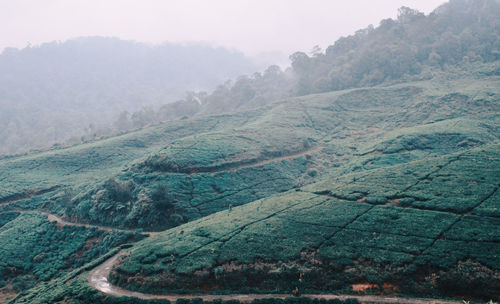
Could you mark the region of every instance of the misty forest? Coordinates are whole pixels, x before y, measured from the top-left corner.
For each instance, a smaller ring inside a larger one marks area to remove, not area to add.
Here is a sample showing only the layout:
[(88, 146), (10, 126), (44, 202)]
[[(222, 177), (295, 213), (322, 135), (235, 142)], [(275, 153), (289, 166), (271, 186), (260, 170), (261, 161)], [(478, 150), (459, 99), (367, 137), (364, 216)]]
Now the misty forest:
[(388, 18), (331, 42), (327, 48), (310, 45), (311, 52), (291, 52), (288, 65), (266, 59), (252, 58), (235, 49), (201, 43), (148, 43), (99, 36), (75, 38), (19, 48), (7, 47), (0, 54), (0, 303), (92, 303), (235, 304), (434, 303), (500, 303), (500, 0), (450, 0), (427, 14), (403, 5), (395, 18)]

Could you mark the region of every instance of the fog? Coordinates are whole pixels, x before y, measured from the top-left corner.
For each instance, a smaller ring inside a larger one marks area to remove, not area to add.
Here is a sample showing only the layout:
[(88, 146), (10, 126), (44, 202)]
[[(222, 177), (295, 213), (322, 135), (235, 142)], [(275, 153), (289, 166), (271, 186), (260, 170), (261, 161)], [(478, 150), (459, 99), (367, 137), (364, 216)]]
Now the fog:
[(27, 0), (8, 1), (0, 0), (0, 50), (9, 47), (22, 48), (30, 44), (37, 45), (44, 42), (57, 40), (61, 41), (80, 36), (110, 36), (143, 42), (158, 43), (166, 41), (178, 42), (201, 41), (237, 49), (251, 56), (272, 52), (279, 52), (286, 56), (296, 51), (309, 51), (313, 46), (318, 45), (324, 48), (338, 39), (370, 24), (376, 25), (383, 19), (396, 17), (398, 7), (407, 6), (428, 13), (445, 1), (439, 0), (390, 0), (378, 1), (362, 0), (342, 1), (320, 0), (273, 0), (261, 1), (239, 0), (177, 0), (171, 1), (149, 0), (109, 0), (105, 1), (87, 0), (49, 0), (45, 1)]
[(371, 1), (357, 0), (348, 3), (322, 0), (300, 1), (271, 0), (267, 1), (192, 0), (184, 1), (117, 1), (48, 0), (43, 2), (27, 0), (13, 2), (0, 0), (0, 107), (0, 154), (10, 154), (48, 147), (55, 143), (77, 144), (172, 120), (255, 109), (291, 97), (389, 83), (415, 77), (432, 69), (458, 64), (464, 60), (489, 62), (495, 59), (496, 41), (488, 38), (498, 19), (496, 11), (471, 1), (453, 1), (442, 6), (438, 14), (428, 14), (442, 4), (442, 0)]
[(0, 303), (181, 304), (233, 304), (500, 303), (500, 0), (0, 0)]

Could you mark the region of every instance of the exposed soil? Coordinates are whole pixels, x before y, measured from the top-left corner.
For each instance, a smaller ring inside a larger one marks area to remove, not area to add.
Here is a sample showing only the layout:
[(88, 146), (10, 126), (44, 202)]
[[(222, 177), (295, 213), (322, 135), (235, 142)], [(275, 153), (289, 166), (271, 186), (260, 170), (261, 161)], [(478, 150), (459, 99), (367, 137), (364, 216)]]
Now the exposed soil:
[(0, 303), (5, 303), (9, 300), (16, 297), (19, 294), (15, 293), (4, 293), (0, 292)]
[(11, 284), (9, 282), (9, 284), (0, 289), (0, 303), (5, 303), (9, 300), (16, 297), (18, 294), (18, 293), (14, 291)]
[(265, 165), (272, 162), (277, 162), (285, 160), (292, 160), (304, 156), (316, 153), (322, 150), (324, 146), (317, 146), (317, 147), (303, 151), (291, 154), (280, 156), (273, 156), (263, 155), (259, 157), (251, 159), (247, 159), (236, 161), (226, 163), (207, 167), (189, 168), (166, 168), (162, 169), (163, 172), (170, 173), (182, 173), (186, 174), (209, 173), (213, 173), (231, 170), (238, 170), (243, 168), (256, 167), (260, 166)]

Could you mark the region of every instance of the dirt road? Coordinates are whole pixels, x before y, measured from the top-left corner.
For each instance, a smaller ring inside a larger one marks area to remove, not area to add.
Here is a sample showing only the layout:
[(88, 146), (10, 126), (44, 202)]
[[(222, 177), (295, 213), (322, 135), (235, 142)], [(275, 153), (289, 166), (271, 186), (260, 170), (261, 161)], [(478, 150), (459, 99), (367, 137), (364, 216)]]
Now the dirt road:
[[(174, 302), (180, 298), (191, 299), (196, 298), (200, 298), (206, 301), (212, 301), (216, 299), (221, 299), (225, 301), (230, 300), (238, 300), (242, 302), (250, 302), (255, 299), (272, 298), (283, 298), (290, 297), (290, 294), (246, 294), (202, 295), (198, 294), (188, 295), (181, 295), (177, 294), (161, 295), (150, 294), (126, 290), (110, 283), (107, 279), (112, 268), (116, 262), (125, 252), (121, 251), (94, 269), (88, 276), (88, 280), (91, 285), (98, 290), (107, 295), (121, 297), (121, 296), (130, 297), (134, 297), (142, 299), (165, 299)], [(364, 295), (366, 296), (354, 295), (322, 294), (305, 294), (301, 297), (324, 299), (337, 299), (344, 300), (350, 298), (356, 298), (362, 303), (389, 303), (412, 304), (463, 304), (463, 301), (455, 301), (434, 299), (408, 298), (380, 296)]]
[[(105, 231), (110, 232), (127, 232), (134, 233), (137, 231), (135, 230), (131, 230), (114, 228), (96, 225), (88, 224), (81, 223), (69, 222), (53, 214), (46, 212), (37, 210), (33, 212), (39, 212), (47, 217), (50, 222), (55, 222), (60, 225), (75, 226), (79, 226), (89, 228), (94, 228)], [(143, 234), (151, 236), (160, 233), (158, 232), (140, 232)], [(19, 211), (22, 213), (32, 212), (30, 211)]]

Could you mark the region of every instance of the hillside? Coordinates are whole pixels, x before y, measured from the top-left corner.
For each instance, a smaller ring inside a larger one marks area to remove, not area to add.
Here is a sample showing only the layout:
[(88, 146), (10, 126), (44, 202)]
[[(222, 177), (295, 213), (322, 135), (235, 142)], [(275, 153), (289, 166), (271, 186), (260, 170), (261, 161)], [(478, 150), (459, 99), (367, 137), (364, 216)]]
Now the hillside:
[[(427, 15), (407, 7), (400, 7), (397, 19), (384, 19), (377, 26), (371, 25), (357, 31), (353, 34), (339, 39), (325, 49), (316, 48), (312, 54), (297, 52), (290, 56), (291, 67), (283, 72), (276, 66), (271, 66), (265, 72), (240, 77), (233, 83), (220, 84), (212, 93), (201, 92), (187, 96), (183, 101), (164, 106), (157, 116), (173, 118), (177, 117), (239, 111), (268, 104), (287, 97), (384, 84), (388, 85), (432, 78), (436, 75), (445, 71), (452, 73), (468, 71), (477, 65), (495, 63), (500, 57), (500, 26), (499, 22), (500, 4), (499, 0), (453, 0), (443, 4)], [(491, 74), (500, 75), (500, 70), (491, 70)], [(150, 115), (150, 119), (154, 120), (155, 115)]]
[[(377, 26), (371, 25), (347, 37), (342, 37), (323, 51), (319, 49), (309, 55), (299, 52), (290, 55), (291, 66), (284, 71), (277, 66), (271, 66), (261, 73), (256, 71), (262, 69), (239, 53), (197, 44), (191, 45), (166, 44), (155, 46), (109, 38), (96, 37), (75, 39), (62, 43), (49, 43), (20, 50), (7, 49), (0, 56), (0, 126), (0, 154), (25, 152), (31, 149), (45, 149), (54, 144), (75, 144), (166, 121), (195, 116), (203, 116), (255, 109), (289, 97), (383, 84), (390, 84), (433, 78), (436, 73), (466, 71), (477, 65), (493, 63), (499, 59), (500, 32), (499, 27), (500, 3), (496, 0), (451, 0), (427, 15), (406, 7), (400, 8), (397, 19), (385, 19)], [(498, 76), (498, 69), (489, 71)]]
[[(464, 79), (443, 82), (429, 81), (391, 87), (335, 92), (286, 100), (269, 107), (233, 115), (224, 115), (177, 121), (97, 142), (23, 157), (7, 158), (0, 162), (2, 185), (0, 199), (5, 200), (20, 196), (27, 191), (60, 188), (55, 192), (66, 192), (63, 203), (60, 198), (43, 202), (44, 207), (61, 215), (65, 214), (80, 221), (126, 228), (156, 229), (169, 227), (216, 212), (231, 205), (235, 206), (312, 182), (318, 175), (341, 173), (410, 161), (425, 157), (452, 152), (469, 146), (494, 142), (497, 138), (496, 98), (495, 77), (469, 82), (468, 87), (462, 87)], [(448, 92), (438, 89), (445, 83), (449, 87)]]
[(139, 113), (129, 118), (130, 122), (119, 121), (120, 114), (137, 112), (144, 107), (156, 107), (183, 98), (187, 90), (212, 90), (217, 85), (239, 75), (260, 69), (242, 54), (222, 48), (217, 48), (200, 44), (185, 45), (166, 43), (156, 46), (113, 38), (95, 37), (85, 37), (62, 42), (55, 42), (19, 49), (8, 48), (0, 54), (0, 154), (25, 152), (34, 149), (45, 149), (56, 143), (64, 143), (70, 139), (74, 143), (80, 143), (82, 136), (88, 139), (129, 128), (142, 126), (145, 122)]
[[(10, 245), (1, 259), (4, 294), (14, 294), (31, 286), (36, 288), (14, 301), (36, 303), (48, 298), (53, 302), (93, 295), (100, 300), (99, 294), (85, 283), (86, 270), (118, 250), (120, 244), (141, 239), (141, 231), (163, 231), (135, 244), (126, 253), (127, 257), (111, 274), (110, 279), (124, 288), (159, 293), (175, 291), (190, 292), (290, 292), (303, 272), (302, 291), (313, 292), (323, 291), (350, 292), (360, 284), (373, 284), (375, 292), (384, 288), (403, 294), (491, 297), (496, 293), (498, 266), (496, 255), (498, 238), (498, 133), (499, 92), (498, 77), (484, 75), (494, 67), (484, 66), (473, 72), (452, 75), (444, 73), (432, 80), (380, 87), (347, 90), (287, 99), (262, 108), (231, 115), (219, 115), (174, 121), (96, 142), (24, 156), (3, 158), (0, 162), (2, 235)], [(38, 226), (34, 241), (58, 226), (65, 229), (50, 238), (60, 240), (58, 247), (42, 247), (18, 261), (13, 254), (31, 242), (18, 234)], [(48, 222), (47, 213), (75, 223), (81, 238), (63, 236), (76, 228)], [(59, 272), (39, 272), (51, 259), (64, 259)], [(60, 284), (69, 277), (78, 278), (69, 289)], [(473, 290), (460, 288), (469, 284), (477, 287)], [(91, 266), (79, 267), (89, 261)]]
[[(498, 0), (452, 0), (427, 16), (403, 7), (397, 20), (383, 21), (380, 26), (337, 41), (332, 47), (311, 57), (295, 54), (292, 68), (284, 72), (276, 67), (220, 86), (212, 93), (190, 92), (186, 99), (143, 114), (145, 124), (138, 128), (123, 127), (121, 133), (20, 155), (0, 156), (0, 303), (90, 303), (237, 304), (248, 301), (254, 304), (425, 303), (448, 304), (500, 301), (500, 63), (498, 59)], [(456, 36), (444, 44), (453, 51), (455, 41), (462, 45), (456, 52), (439, 53), (441, 40), (449, 34)], [(139, 78), (152, 72), (132, 65)], [(127, 84), (132, 90), (143, 88), (133, 81)], [(381, 71), (386, 66), (402, 68)], [(121, 123), (131, 123), (126, 116)]]
[(110, 281), (127, 289), (164, 293), (191, 290), (198, 292), (256, 292), (285, 293), (297, 286), (305, 293), (319, 293), (327, 291), (347, 291), (357, 284), (372, 284), (374, 289), (387, 289), (405, 293), (440, 294), (451, 296), (494, 296), (499, 294), (498, 270), (500, 266), (499, 251), (500, 221), (498, 217), (499, 181), (498, 171), (500, 159), (499, 145), (490, 145), (449, 156), (346, 175), (244, 205), (240, 208), (223, 211), (157, 235), (139, 243), (126, 253), (111, 274)]
[(427, 15), (407, 7), (400, 7), (397, 20), (389, 19), (382, 20), (378, 27), (371, 26), (357, 31), (354, 35), (341, 38), (323, 52), (317, 53), (310, 57), (303, 53), (298, 52), (291, 56), (293, 66), (298, 75), (297, 93), (300, 95), (356, 87), (368, 86), (388, 82), (398, 82), (417, 77), (432, 77), (432, 68), (443, 69), (452, 66), (462, 66), (468, 63), (493, 62), (499, 59), (500, 28), (499, 26), (500, 4), (499, 0), (452, 0), (443, 4)]

